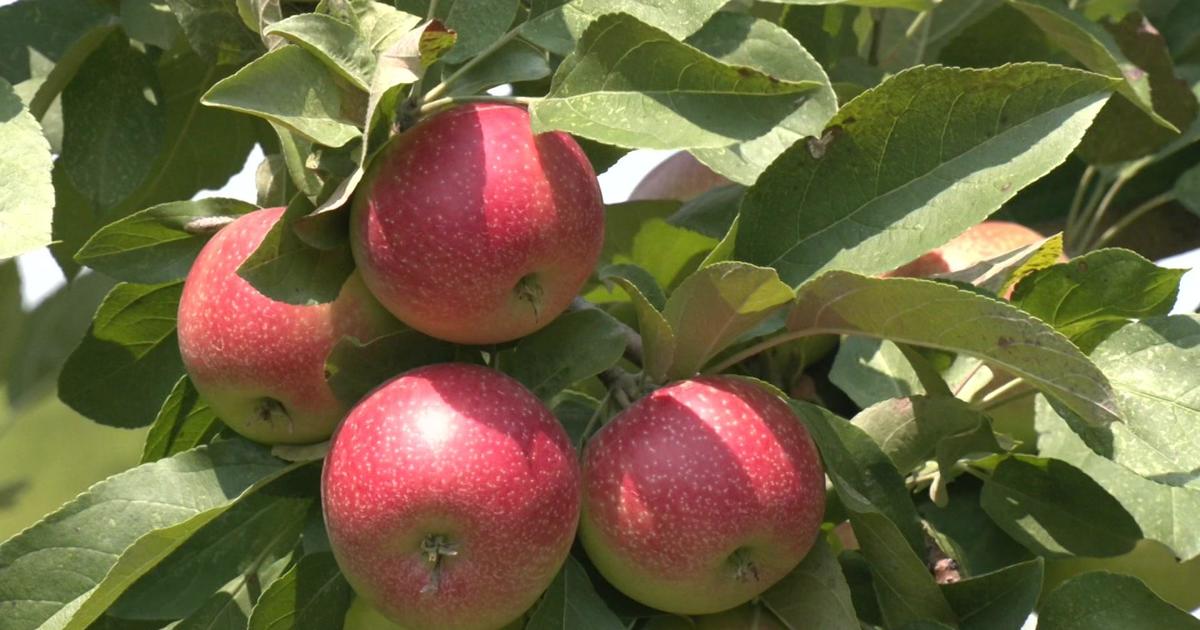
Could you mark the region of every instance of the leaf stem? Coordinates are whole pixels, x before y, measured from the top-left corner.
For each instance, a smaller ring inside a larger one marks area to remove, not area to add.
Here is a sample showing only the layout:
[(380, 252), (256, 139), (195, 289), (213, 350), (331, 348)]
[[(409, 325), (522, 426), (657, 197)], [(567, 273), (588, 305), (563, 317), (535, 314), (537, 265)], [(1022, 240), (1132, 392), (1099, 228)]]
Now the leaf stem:
[(421, 105), (418, 111), (419, 116), (424, 116), (441, 109), (458, 104), (476, 102), (513, 104), (512, 105), (532, 103), (540, 99), (533, 97), (496, 96), (490, 95), (470, 95), (468, 96), (461, 96), (445, 97), (434, 100), (428, 101)]
[(426, 18), (427, 20), (431, 20), (436, 19), (436, 14), (439, 2), (439, 0), (430, 0)]
[(1173, 191), (1167, 191), (1149, 199), (1141, 204), (1117, 221), (1102, 234), (1089, 249), (1098, 249), (1107, 243), (1119, 233), (1150, 211), (1177, 199)]
[(444, 95), (459, 80), (470, 70), (518, 36), (522, 29), (522, 24), (504, 34), (482, 51), (462, 65), (448, 77), (431, 89), (423, 97), (423, 101), (435, 101)]
[(1082, 253), (1090, 249), (1088, 244), (1092, 243), (1094, 234), (1101, 224), (1105, 214), (1114, 201), (1117, 195), (1131, 179), (1120, 175), (1113, 183), (1106, 192), (1096, 208), (1089, 218), (1087, 226), (1080, 240), (1081, 245), (1085, 246)]
[(1065, 232), (1071, 236), (1075, 236), (1075, 231), (1083, 205), (1083, 200), (1090, 186), (1098, 171), (1094, 166), (1088, 165), (1084, 171), (1080, 179), (1067, 216), (1065, 227)]

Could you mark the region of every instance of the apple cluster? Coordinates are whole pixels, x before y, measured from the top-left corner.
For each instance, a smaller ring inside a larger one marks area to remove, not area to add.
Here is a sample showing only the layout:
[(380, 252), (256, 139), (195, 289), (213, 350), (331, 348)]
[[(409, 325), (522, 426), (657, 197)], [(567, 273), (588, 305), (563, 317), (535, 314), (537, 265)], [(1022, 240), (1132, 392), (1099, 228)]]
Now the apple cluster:
[(374, 161), (351, 209), (351, 244), (357, 268), (330, 303), (298, 306), (270, 300), (235, 272), (283, 215), (281, 207), (250, 212), (222, 229), (205, 246), (187, 277), (179, 309), (178, 332), (183, 361), (197, 390), (232, 430), (265, 444), (308, 444), (332, 438), (322, 477), (322, 504), (331, 546), (347, 580), (359, 595), (407, 630), (499, 629), (533, 606), (561, 569), (577, 537), (594, 567), (616, 588), (643, 604), (682, 615), (732, 610), (763, 592), (799, 564), (817, 537), (824, 509), (824, 476), (815, 446), (787, 403), (757, 384), (731, 376), (696, 377), (661, 387), (626, 408), (591, 439), (581, 457), (551, 411), (521, 383), (490, 368), (461, 362), (426, 366), (395, 376), (348, 409), (326, 384), (325, 358), (342, 337), (366, 341), (406, 328), (463, 345), (498, 344), (529, 335), (563, 312), (595, 268), (603, 242), (604, 212), (596, 176), (579, 145), (566, 133), (532, 134), (528, 112), (512, 105), (480, 104), (458, 107), (433, 115), (395, 138)]

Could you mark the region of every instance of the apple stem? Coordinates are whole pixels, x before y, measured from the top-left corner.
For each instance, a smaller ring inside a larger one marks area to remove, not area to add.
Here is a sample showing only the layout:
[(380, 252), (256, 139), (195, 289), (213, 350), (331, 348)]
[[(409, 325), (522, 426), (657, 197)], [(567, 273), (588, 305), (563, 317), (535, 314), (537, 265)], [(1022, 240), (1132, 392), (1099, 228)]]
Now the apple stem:
[(437, 592), (440, 587), (441, 575), (445, 558), (458, 555), (457, 545), (451, 543), (442, 535), (427, 535), (422, 541), (420, 549), (430, 567), (430, 583), (422, 588), (422, 593), (433, 594)]

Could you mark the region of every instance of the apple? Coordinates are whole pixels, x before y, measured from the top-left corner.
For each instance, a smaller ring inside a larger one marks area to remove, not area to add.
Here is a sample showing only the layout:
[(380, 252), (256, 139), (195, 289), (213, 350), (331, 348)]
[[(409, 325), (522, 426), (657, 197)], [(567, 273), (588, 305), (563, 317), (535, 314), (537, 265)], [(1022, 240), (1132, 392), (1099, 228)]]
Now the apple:
[(787, 574), (802, 560), (819, 534), (825, 502), (825, 478), (816, 449), (808, 433), (786, 403), (756, 384), (736, 377), (697, 377), (658, 389), (621, 413), (593, 437), (585, 452), (583, 504), (579, 538), (599, 572), (624, 594), (646, 605), (676, 614), (709, 614), (733, 608), (758, 595)]
[(713, 171), (687, 152), (676, 152), (653, 169), (639, 182), (630, 195), (629, 200), (672, 199), (687, 202), (714, 188), (731, 184), (731, 181)]
[(577, 455), (554, 415), (528, 390), (514, 379), (488, 368), (463, 364), (441, 364), (414, 369), (382, 385), (353, 408), (335, 433), (323, 472), (322, 495), (325, 520), (334, 556), (353, 589), (387, 617), (408, 630), (494, 630), (518, 618), (550, 584), (565, 560), (577, 529), (580, 501), (580, 474)]
[(494, 344), (522, 337), (544, 326), (564, 310), (594, 270), (603, 243), (604, 215), (601, 194), (594, 171), (579, 145), (565, 132), (533, 134), (526, 109), (506, 104), (467, 104), (436, 114), (395, 138), (373, 162), (351, 209), (351, 240), (354, 257), (368, 287), (390, 311), (409, 326), (435, 337), (463, 344)]
[(960, 271), (980, 262), (1039, 241), (1045, 238), (1041, 233), (1019, 224), (1003, 221), (985, 221), (969, 228), (963, 233), (943, 245), (884, 275), (891, 277), (926, 277), (938, 274)]
[(333, 345), (346, 335), (367, 341), (402, 327), (370, 294), (357, 274), (349, 276), (334, 302), (312, 305), (294, 305), (271, 300), (235, 272), (284, 213), (281, 207), (250, 212), (221, 229), (203, 248), (186, 277), (178, 312), (178, 341), (185, 368), (200, 395), (230, 428), (248, 439), (268, 444), (302, 444), (325, 441), (350, 406), (337, 399), (325, 380), (325, 360)]

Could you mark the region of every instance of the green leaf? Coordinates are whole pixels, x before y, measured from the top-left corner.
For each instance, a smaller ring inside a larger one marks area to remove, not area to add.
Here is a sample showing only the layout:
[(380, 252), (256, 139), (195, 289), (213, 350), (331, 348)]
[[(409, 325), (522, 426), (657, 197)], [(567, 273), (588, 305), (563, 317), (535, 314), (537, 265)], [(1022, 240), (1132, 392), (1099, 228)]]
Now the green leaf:
[(577, 451), (582, 452), (585, 445), (591, 434), (601, 426), (599, 415), (601, 402), (586, 394), (572, 390), (564, 390), (557, 395), (550, 405), (555, 416), (563, 426), (571, 442), (575, 447)]
[[(532, 44), (518, 39), (506, 44), (470, 68), (456, 80), (448, 94), (453, 95), (466, 95), (477, 94), (497, 85), (527, 81), (535, 81), (551, 75), (552, 71), (545, 53)], [(442, 73), (447, 76), (459, 67), (449, 66)]]
[(32, 630), (66, 622), (104, 580), (123, 553), (149, 533), (190, 523), (198, 527), (232, 507), (241, 497), (248, 496), (294, 468), (269, 456), (265, 448), (240, 440), (232, 440), (189, 451), (161, 461), (143, 465), (110, 478), (98, 484), (30, 528), (0, 545), (0, 601), (4, 601), (0, 625), (4, 630)]
[(1042, 587), (1044, 567), (1044, 559), (1036, 558), (1025, 562), (1017, 563), (1000, 570), (957, 582), (942, 585), (942, 590), (958, 617), (961, 630), (1003, 630), (1022, 627), (1034, 610)]
[[(1197, 100), (1187, 82), (1178, 78), (1166, 41), (1144, 16), (1135, 12), (1117, 23), (1104, 25), (1120, 49), (1146, 78), (1136, 80), (1148, 82), (1154, 110), (1178, 129), (1187, 129), (1197, 116)], [(1139, 112), (1139, 106), (1126, 98), (1110, 99), (1079, 146), (1079, 156), (1091, 163), (1112, 163), (1137, 158), (1151, 153), (1179, 137), (1178, 132)]]
[(667, 219), (670, 224), (690, 230), (715, 239), (723, 239), (730, 232), (746, 189), (744, 187), (731, 185), (715, 188), (685, 203)]
[(653, 276), (646, 270), (634, 264), (627, 263), (621, 264), (606, 265), (597, 269), (596, 276), (601, 282), (610, 287), (615, 282), (619, 282), (622, 288), (628, 285), (634, 286), (636, 290), (648, 304), (659, 310), (664, 309), (667, 299), (665, 293)]
[(526, 626), (525, 630), (565, 630), (579, 628), (591, 630), (623, 630), (626, 626), (608, 607), (595, 590), (583, 566), (572, 556), (568, 556), (565, 564), (547, 590), (541, 601), (533, 611)]
[(1059, 400), (1094, 425), (1105, 425), (1120, 419), (1115, 396), (1104, 374), (1064, 337), (1044, 323), (1003, 302), (945, 284), (925, 280), (901, 278), (881, 279), (834, 271), (802, 285), (787, 324), (789, 330), (820, 334), (847, 334), (868, 336), (977, 357), (989, 365), (1020, 377)]
[(1075, 11), (1059, 0), (1007, 0), (1011, 5), (1022, 12), (1047, 34), (1049, 38), (1086, 68), (1100, 74), (1121, 80), (1116, 91), (1130, 101), (1158, 124), (1178, 134), (1178, 130), (1172, 123), (1155, 111), (1154, 103), (1151, 97), (1151, 84), (1147, 72), (1137, 66), (1127, 58), (1112, 35), (1101, 26)]
[[(797, 99), (821, 85), (817, 80), (785, 81), (753, 69), (726, 64), (672, 38), (669, 34), (621, 13), (601, 16), (586, 30), (576, 50), (560, 64), (546, 97), (530, 106), (534, 132), (562, 130), (598, 141), (625, 147), (656, 149), (718, 147), (753, 139), (771, 130), (796, 109)], [(737, 116), (727, 115), (731, 108), (740, 110)]]
[(87, 200), (101, 208), (114, 207), (135, 191), (148, 177), (164, 144), (166, 117), (163, 95), (154, 64), (149, 56), (133, 47), (123, 33), (114, 30), (80, 68), (77, 76), (62, 93), (64, 132), (61, 160), (64, 173)]
[(26, 318), (22, 303), (21, 276), (15, 260), (0, 262), (0, 330), (6, 331), (5, 335), (0, 337), (0, 387), (7, 380)]
[(643, 222), (633, 237), (630, 254), (614, 253), (612, 260), (616, 263), (633, 263), (648, 271), (660, 286), (670, 291), (698, 267), (705, 256), (717, 243), (714, 239), (682, 228), (676, 227), (659, 218), (652, 218)]
[(362, 39), (352, 26), (327, 15), (315, 13), (301, 13), (272, 24), (263, 31), (265, 35), (278, 35), (304, 49), (363, 91), (369, 90), (375, 64), (375, 57), (368, 43)]
[(150, 44), (165, 50), (171, 50), (176, 40), (182, 33), (179, 23), (171, 10), (167, 0), (121, 0), (119, 9), (122, 28), (132, 39)]
[[(1052, 170), (1069, 155), (1106, 99), (1112, 80), (1089, 73), (1045, 64), (1016, 64), (988, 70), (922, 67), (900, 73), (843, 106), (822, 137), (793, 145), (765, 171), (743, 200), (736, 245), (737, 259), (778, 269), (783, 280), (793, 286), (828, 269), (841, 269), (873, 274), (888, 271), (931, 250), (988, 216), (1023, 188)], [(937, 142), (930, 139), (930, 129), (939, 129)]]
[(829, 374), (830, 381), (848, 395), (855, 404), (864, 409), (891, 399), (900, 399), (925, 392), (914, 370), (898, 346), (890, 340), (853, 336), (842, 339)]
[(1059, 233), (1042, 241), (978, 263), (960, 271), (943, 274), (938, 274), (937, 278), (972, 284), (1002, 296), (1029, 275), (1057, 264), (1063, 254), (1063, 234)]
[(209, 596), (203, 605), (192, 614), (177, 622), (164, 628), (164, 630), (246, 630), (253, 602), (248, 591), (245, 576), (240, 576)]
[(323, 248), (315, 247), (309, 243), (313, 238), (303, 239), (298, 231), (299, 222), (314, 209), (304, 196), (297, 196), (287, 208), (280, 220), (273, 225), (254, 252), (243, 261), (236, 273), (269, 298), (291, 304), (302, 305), (331, 302), (336, 299), (346, 281), (354, 271), (354, 265), (347, 238), (344, 213), (332, 222), (316, 225), (334, 242)]
[(837, 559), (825, 541), (819, 538), (804, 559), (794, 570), (760, 596), (764, 604), (791, 628), (819, 628), (823, 630), (858, 630), (859, 626), (851, 599), (850, 591)]
[(50, 72), (52, 67), (73, 56), (72, 49), (97, 26), (113, 24), (114, 17), (109, 7), (103, 3), (74, 0), (22, 0), (0, 8), (0, 76), (14, 85)]
[(0, 187), (0, 260), (46, 245), (51, 242), (51, 222), (54, 204), (54, 192), (50, 176), (52, 165), (50, 147), (42, 133), (40, 125), (24, 106), (10, 84), (0, 78), (0, 144), (6, 148), (0, 159), (0, 171), (6, 173)]
[(800, 5), (819, 5), (846, 4), (866, 7), (907, 9), (913, 11), (925, 11), (934, 7), (938, 0), (770, 0), (781, 4)]
[(1015, 562), (1021, 562), (1034, 558), (1033, 554), (1014, 540), (989, 517), (980, 504), (981, 481), (969, 476), (959, 476), (947, 489), (949, 499), (942, 508), (927, 499), (918, 504), (918, 510), (931, 537), (943, 551), (957, 562), (964, 576), (980, 576), (1004, 569)]
[(595, 308), (562, 314), (546, 327), (520, 340), (514, 348), (500, 352), (499, 359), (501, 370), (517, 379), (543, 400), (548, 400), (571, 384), (596, 375), (619, 363), (625, 348), (625, 338), (619, 322), (606, 313)]
[[(442, 0), (438, 4), (436, 17), (440, 18), (446, 26), (457, 34), (457, 40), (453, 47), (445, 54), (444, 59), (448, 64), (458, 64), (475, 56), (507, 32), (516, 18), (519, 4), (516, 0)], [(399, 9), (415, 15), (429, 15), (429, 0), (400, 0), (395, 4)]]
[(239, 65), (262, 52), (262, 43), (257, 34), (247, 29), (240, 17), (234, 0), (166, 0), (193, 48), (209, 65)]
[(643, 370), (651, 383), (666, 383), (668, 374), (674, 359), (677, 340), (671, 325), (655, 304), (644, 293), (641, 286), (624, 276), (610, 276), (609, 279), (621, 286), (630, 297), (638, 320), (638, 326), (643, 344)]
[[(1051, 325), (1079, 345), (1080, 339), (1099, 326), (1110, 323), (1168, 314), (1175, 303), (1181, 279), (1186, 270), (1161, 268), (1132, 251), (1119, 249), (1107, 249), (1090, 252), (1067, 263), (1053, 266), (1033, 273), (1019, 284), (1012, 297), (1012, 303)], [(1085, 353), (1093, 348), (1081, 346)]]
[(901, 473), (908, 473), (935, 456), (939, 443), (946, 438), (976, 429), (981, 426), (991, 427), (987, 417), (962, 400), (946, 396), (913, 396), (886, 400), (865, 409), (853, 418), (852, 422), (872, 438), (892, 461)]
[[(821, 407), (793, 400), (790, 405), (808, 428), (821, 453), (826, 470), (843, 501), (856, 501), (860, 512), (871, 511), (890, 524), (901, 544), (912, 554), (923, 553), (925, 546), (916, 511), (902, 477), (890, 460), (869, 435), (846, 420)], [(852, 494), (848, 500), (845, 496), (846, 492)]]
[[(619, 256), (623, 256), (626, 261), (630, 260), (636, 236), (652, 219), (666, 219), (681, 206), (676, 202), (670, 201), (632, 201), (605, 206), (605, 240), (600, 259), (607, 262), (613, 262)], [(664, 241), (663, 245), (670, 244)]]
[(15, 339), (6, 380), (6, 386), (9, 403), (15, 408), (20, 409), (37, 401), (55, 382), (62, 364), (73, 351), (88, 328), (96, 309), (113, 285), (113, 281), (100, 274), (88, 273), (54, 292), (26, 316), (20, 337)]
[(1086, 556), (1107, 557), (1123, 554), (1133, 549), (1142, 534), (1136, 522), (1116, 500), (1090, 477), (1070, 464), (1058, 460), (1016, 454), (984, 460), (972, 465), (991, 471), (985, 482), (980, 499), (983, 508), (1002, 529), (1036, 554), (1048, 557)]
[(1083, 574), (1064, 583), (1047, 596), (1039, 610), (1038, 630), (1194, 630), (1200, 627), (1200, 622), (1186, 612), (1160, 599), (1140, 580), (1134, 577), (1098, 571)]
[(1173, 188), (1173, 193), (1179, 203), (1195, 214), (1200, 215), (1200, 164), (1187, 170), (1179, 176)]
[(299, 46), (285, 46), (259, 57), (233, 75), (215, 84), (201, 99), (204, 104), (253, 115), (284, 126), (317, 143), (332, 147), (339, 147), (362, 134), (356, 126), (361, 118), (349, 114), (353, 109), (354, 98), (323, 63)]
[(159, 411), (147, 436), (141, 459), (141, 463), (149, 463), (190, 449), (208, 442), (219, 433), (223, 425), (209, 406), (200, 397), (188, 376), (183, 376), (176, 383)]
[[(27, 66), (12, 73), (14, 86), (18, 85), (15, 77), (30, 78), (21, 84), (18, 90), (28, 95), (29, 111), (47, 127), (47, 135), (56, 153), (61, 149), (62, 121), (61, 105), (52, 114), (52, 106), (65, 88), (77, 75), (81, 67), (96, 50), (116, 29), (116, 18), (106, 11), (96, 11), (99, 7), (83, 7), (76, 3), (74, 9), (78, 16), (63, 16), (47, 2), (38, 2), (40, 14), (42, 5), (48, 7), (44, 14), (62, 20), (67, 30), (83, 26), (87, 29), (72, 33), (75, 38), (68, 47), (59, 51), (54, 43), (37, 31), (38, 23), (43, 19), (42, 15), (18, 17), (14, 24), (21, 28), (31, 27), (34, 31), (29, 51), (15, 52), (9, 56), (18, 58), (27, 57)], [(6, 34), (20, 42), (30, 34)]]
[(819, 85), (802, 99), (797, 107), (772, 130), (752, 140), (715, 149), (696, 149), (691, 152), (699, 160), (720, 174), (742, 184), (751, 185), (769, 165), (792, 144), (806, 137), (819, 135), (838, 108), (837, 98), (824, 71), (817, 62), (785, 29), (766, 20), (743, 14), (719, 12), (687, 40), (688, 44), (727, 64), (750, 68), (780, 79), (792, 81), (817, 81)]
[(675, 350), (668, 378), (683, 378), (697, 373), (709, 360), (773, 313), (791, 303), (795, 294), (789, 287), (781, 282), (774, 271), (737, 262), (724, 262), (705, 267), (686, 278), (670, 296), (663, 312), (676, 336)]
[(326, 379), (337, 398), (347, 404), (355, 403), (377, 386), (402, 372), (424, 365), (449, 361), (455, 358), (455, 350), (452, 344), (425, 335), (414, 330), (402, 330), (371, 340), (362, 341), (345, 336), (334, 345), (325, 361)]
[(304, 556), (298, 564), (268, 586), (251, 613), (249, 630), (283, 630), (287, 629), (340, 630), (353, 595), (351, 588), (342, 575), (332, 553), (317, 553)]
[(208, 240), (209, 235), (202, 230), (188, 227), (194, 222), (203, 223), (204, 219), (219, 217), (236, 217), (256, 209), (254, 205), (234, 199), (208, 198), (192, 201), (182, 201), (157, 205), (110, 224), (96, 232), (75, 255), (76, 261), (120, 280), (143, 283), (161, 283), (185, 278), (195, 258)]
[(1200, 375), (1195, 368), (1200, 360), (1200, 314), (1150, 318), (1123, 327), (1100, 344), (1091, 356), (1112, 382), (1126, 422), (1109, 428), (1081, 426), (1070, 417), (1066, 418), (1095, 451), (1158, 483), (1200, 489), (1200, 444), (1194, 438), (1193, 429), (1200, 421)]
[(306, 471), (298, 471), (241, 497), (226, 509), (211, 510), (181, 523), (149, 532), (124, 551), (113, 567), (72, 616), (64, 630), (85, 630), (107, 611), (122, 618), (150, 620), (185, 616), (202, 606), (210, 593), (240, 573), (257, 568), (253, 566), (254, 558), (273, 559), (288, 555), (298, 542), (304, 515), (313, 502), (313, 491), (317, 483), (317, 467), (310, 466)]
[(60, 399), (85, 416), (105, 425), (127, 428), (144, 426), (153, 422), (163, 401), (183, 372), (176, 334), (176, 315), (183, 284), (177, 282), (160, 285), (118, 284), (106, 297), (97, 311), (88, 333), (63, 366), (58, 381)]
[(1144, 478), (1092, 450), (1051, 407), (1045, 398), (1038, 396), (1035, 417), (1039, 452), (1044, 456), (1062, 460), (1072, 464), (1091, 477), (1123, 505), (1137, 522), (1146, 538), (1159, 541), (1171, 548), (1174, 554), (1182, 560), (1189, 560), (1200, 556), (1200, 529), (1192, 525), (1200, 520), (1200, 491), (1161, 484)]
[(676, 39), (682, 40), (699, 29), (725, 4), (724, 0), (574, 0), (567, 2), (560, 2), (554, 7), (533, 17), (523, 26), (522, 37), (559, 55), (565, 55), (577, 49), (577, 43), (591, 24), (605, 14), (619, 12), (632, 16), (642, 22), (663, 30)]

